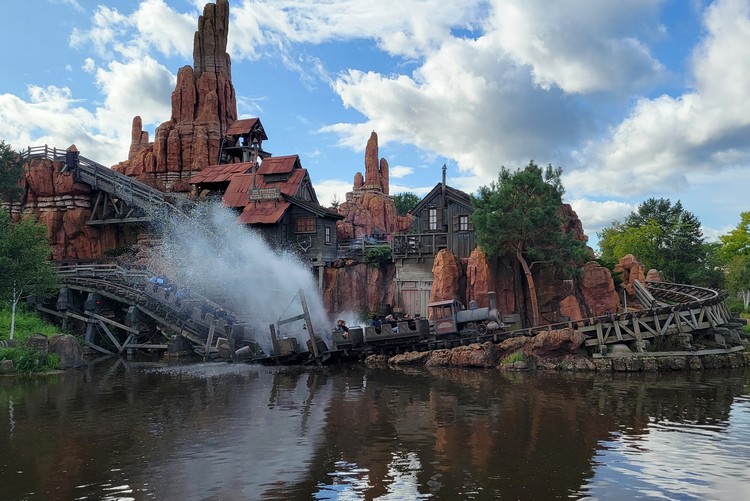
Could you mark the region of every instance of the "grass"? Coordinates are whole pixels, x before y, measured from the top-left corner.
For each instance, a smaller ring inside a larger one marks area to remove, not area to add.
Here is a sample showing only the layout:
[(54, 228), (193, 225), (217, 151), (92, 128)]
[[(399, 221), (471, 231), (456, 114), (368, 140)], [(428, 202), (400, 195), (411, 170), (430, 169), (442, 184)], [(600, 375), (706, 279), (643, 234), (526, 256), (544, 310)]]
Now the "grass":
[(504, 358), (501, 362), (502, 365), (509, 365), (513, 364), (517, 362), (524, 362), (525, 358), (523, 353), (519, 352), (515, 352), (511, 354)]
[[(14, 338), (22, 342), (32, 334), (39, 333), (48, 337), (61, 331), (59, 327), (45, 322), (38, 316), (27, 308), (25, 304), (19, 304), (16, 313)], [(0, 308), (0, 339), (8, 339), (10, 331), (11, 321), (11, 306), (8, 304), (3, 304)]]
[[(13, 360), (13, 373), (25, 374), (59, 368), (59, 356), (55, 354), (42, 355), (27, 347), (23, 342), (32, 334), (38, 333), (48, 337), (60, 332), (60, 328), (45, 322), (24, 304), (19, 304), (16, 311), (14, 339), (19, 341), (19, 346), (4, 348), (0, 348), (0, 360)], [(0, 341), (9, 339), (11, 320), (11, 307), (8, 303), (0, 306)]]

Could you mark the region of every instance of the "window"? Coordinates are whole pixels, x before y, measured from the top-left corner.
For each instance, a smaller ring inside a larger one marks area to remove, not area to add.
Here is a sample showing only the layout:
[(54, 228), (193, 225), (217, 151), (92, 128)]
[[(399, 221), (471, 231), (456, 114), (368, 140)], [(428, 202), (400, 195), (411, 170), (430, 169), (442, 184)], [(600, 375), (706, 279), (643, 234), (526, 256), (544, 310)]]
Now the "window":
[(469, 231), (473, 230), (470, 220), (470, 216), (466, 214), (462, 215), (457, 215), (453, 217), (453, 232), (464, 231)]
[(428, 211), (428, 223), (429, 221), (428, 228), (430, 230), (437, 230), (437, 209), (435, 208), (430, 208)]
[(325, 228), (325, 234), (324, 236), (325, 240), (324, 240), (326, 244), (330, 244), (331, 242), (331, 228), (327, 226)]
[(315, 218), (301, 218), (296, 220), (296, 233), (313, 233), (316, 231)]

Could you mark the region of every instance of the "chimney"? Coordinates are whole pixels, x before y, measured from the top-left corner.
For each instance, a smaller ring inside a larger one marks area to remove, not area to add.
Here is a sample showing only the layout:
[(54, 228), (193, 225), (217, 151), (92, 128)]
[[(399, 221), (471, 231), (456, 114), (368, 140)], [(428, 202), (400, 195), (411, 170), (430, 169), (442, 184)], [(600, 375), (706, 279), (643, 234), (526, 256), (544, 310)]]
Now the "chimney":
[(489, 307), (490, 311), (495, 310), (497, 307), (496, 296), (496, 292), (492, 291), (488, 291), (487, 293), (487, 297), (489, 302)]
[(446, 174), (447, 168), (445, 164), (444, 164), (442, 168), (442, 175), (441, 198), (441, 205), (443, 208), (447, 207), (446, 194)]

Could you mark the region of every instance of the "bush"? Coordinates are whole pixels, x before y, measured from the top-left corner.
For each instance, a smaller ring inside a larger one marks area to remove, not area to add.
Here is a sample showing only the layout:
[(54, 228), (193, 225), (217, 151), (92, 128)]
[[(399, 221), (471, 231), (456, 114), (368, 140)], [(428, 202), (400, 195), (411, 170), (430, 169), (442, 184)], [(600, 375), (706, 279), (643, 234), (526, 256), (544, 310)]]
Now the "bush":
[(381, 267), (392, 262), (392, 251), (390, 246), (385, 245), (378, 246), (366, 249), (364, 258), (367, 264), (374, 267)]
[(25, 374), (58, 368), (59, 366), (59, 356), (55, 354), (51, 354), (43, 355), (26, 347), (14, 347), (10, 348), (0, 348), (0, 360), (13, 360), (13, 372)]
[(519, 351), (511, 354), (504, 358), (501, 362), (502, 365), (510, 365), (517, 362), (524, 362), (525, 358), (523, 354)]
[[(57, 333), (61, 332), (59, 327), (47, 323), (34, 312), (29, 310), (24, 303), (18, 305), (16, 312), (14, 338), (20, 341), (24, 340), (30, 335), (34, 333), (39, 333), (49, 337)], [(9, 335), (11, 322), (11, 307), (7, 304), (0, 307), (0, 339), (7, 339)]]

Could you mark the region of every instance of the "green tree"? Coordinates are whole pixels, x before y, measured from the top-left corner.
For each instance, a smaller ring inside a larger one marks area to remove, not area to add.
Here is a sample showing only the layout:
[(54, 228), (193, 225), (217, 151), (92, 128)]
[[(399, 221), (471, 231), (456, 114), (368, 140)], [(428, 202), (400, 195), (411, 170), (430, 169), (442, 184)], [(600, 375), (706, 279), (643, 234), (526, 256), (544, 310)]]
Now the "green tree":
[(513, 172), (502, 166), (497, 181), (480, 188), (478, 196), (472, 198), (476, 209), (471, 218), (476, 231), (477, 243), (491, 256), (510, 256), (517, 260), (523, 271), (528, 289), (532, 312), (533, 326), (539, 325), (540, 318), (534, 278), (531, 269), (534, 264), (547, 263), (564, 272), (570, 271), (571, 265), (582, 263), (589, 256), (585, 244), (562, 231), (564, 224), (560, 210), (564, 191), (560, 178), (562, 172), (560, 168), (554, 169), (550, 164), (544, 170), (532, 161), (523, 169)]
[(23, 161), (20, 153), (14, 151), (10, 145), (0, 139), (0, 196), (4, 201), (13, 202), (19, 201), (23, 194), (23, 190), (20, 184), (20, 180), (23, 174)]
[(741, 213), (739, 223), (736, 228), (725, 235), (720, 236), (721, 245), (718, 254), (725, 263), (726, 279), (726, 285), (730, 295), (735, 295), (742, 299), (745, 311), (747, 311), (750, 304), (750, 211)]
[(721, 245), (720, 256), (727, 261), (738, 255), (750, 256), (750, 211), (741, 213), (741, 220), (737, 227), (727, 234), (720, 236)]
[(51, 252), (46, 235), (46, 227), (38, 222), (32, 217), (28, 217), (17, 223), (12, 223), (7, 211), (0, 211), (0, 300), (11, 302), (11, 323), (9, 339), (13, 339), (15, 326), (15, 315), (18, 302), (30, 294), (44, 295), (53, 291), (58, 285), (57, 275), (49, 259)]
[(601, 256), (606, 261), (615, 261), (627, 254), (632, 254), (642, 261), (646, 267), (661, 270), (669, 280), (681, 283), (692, 283), (694, 276), (703, 274), (703, 267), (706, 260), (704, 242), (700, 222), (695, 215), (684, 209), (679, 200), (673, 205), (670, 200), (650, 198), (644, 202), (622, 222), (616, 221), (599, 233)]
[(406, 214), (419, 203), (420, 199), (416, 194), (409, 192), (404, 192), (392, 196), (396, 209), (397, 213), (402, 216)]

